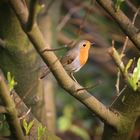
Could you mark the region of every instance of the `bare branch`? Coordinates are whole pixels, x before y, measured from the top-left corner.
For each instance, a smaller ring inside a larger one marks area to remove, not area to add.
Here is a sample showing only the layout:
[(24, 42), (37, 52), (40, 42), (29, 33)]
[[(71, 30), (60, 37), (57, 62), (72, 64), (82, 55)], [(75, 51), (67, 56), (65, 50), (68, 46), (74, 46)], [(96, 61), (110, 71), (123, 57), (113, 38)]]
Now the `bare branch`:
[[(133, 12), (136, 12), (137, 11), (137, 7), (136, 9), (135, 5), (133, 5), (133, 3), (129, 0), (125, 0), (126, 4), (131, 8)], [(140, 16), (140, 13), (139, 14)]]
[(27, 112), (25, 114), (20, 117), (19, 116), (19, 120), (20, 120), (24, 119), (28, 114), (29, 116), (30, 111), (31, 113), (31, 108), (29, 108)]
[(136, 18), (140, 10), (140, 6), (136, 11), (133, 18), (132, 23), (134, 25)]
[[(50, 69), (61, 86), (70, 94), (76, 98), (81, 102), (88, 108), (102, 119), (103, 121), (108, 122), (108, 124), (114, 127), (115, 128), (119, 127), (118, 125), (120, 120), (118, 116), (114, 113), (108, 109), (100, 102), (94, 97), (85, 90), (84, 90), (77, 92), (78, 89), (82, 88), (79, 84), (75, 83), (66, 72), (59, 61), (55, 54), (51, 51), (50, 51), (46, 53), (42, 53), (42, 50), (44, 50), (44, 48), (49, 48), (49, 47), (46, 43), (37, 25), (38, 24), (35, 24), (30, 32), (28, 32), (23, 28), (25, 32), (28, 36), (30, 40), (34, 45), (35, 48), (40, 55), (44, 61), (50, 68)], [(20, 4), (17, 5), (20, 6), (16, 9), (15, 3), (20, 3), (20, 1), (14, 0), (10, 0), (12, 7), (15, 7), (14, 11), (16, 12), (16, 15), (21, 15), (20, 16), (20, 17), (18, 16), (18, 18), (22, 26), (22, 21), (25, 21), (25, 15), (23, 15), (19, 14), (19, 9), (21, 10)]]
[(125, 66), (124, 65), (122, 61), (121, 62), (121, 57), (120, 56), (114, 47), (112, 47), (109, 49), (109, 53), (115, 62), (116, 64), (119, 68), (122, 73), (124, 73)]
[(129, 39), (127, 35), (125, 38), (125, 39), (122, 49), (121, 54), (120, 54), (122, 58), (124, 56), (124, 52), (125, 50)]
[(0, 95), (3, 102), (5, 106), (7, 111), (8, 117), (7, 119), (10, 125), (10, 129), (13, 131), (10, 131), (14, 133), (12, 134), (19, 140), (25, 140), (25, 138), (21, 127), (20, 122), (18, 118), (17, 112), (15, 106), (14, 102), (13, 101), (10, 96), (10, 91), (9, 91), (7, 86), (2, 78), (2, 76), (0, 76)]
[(32, 28), (35, 22), (37, 14), (37, 10), (36, 12), (37, 8), (38, 0), (31, 0), (30, 2), (29, 11), (29, 15), (27, 25), (27, 27), (26, 27), (29, 32)]
[(102, 83), (102, 81), (97, 81), (94, 85), (86, 87), (84, 87), (80, 89), (77, 90), (77, 92), (81, 90), (86, 90), (94, 88)]
[[(85, 22), (87, 18), (90, 13), (90, 10), (88, 8), (87, 10), (80, 25), (80, 27), (78, 33), (78, 37), (81, 33), (81, 31), (84, 26)], [(90, 5), (92, 5), (93, 1), (94, 0), (90, 0)]]
[(138, 50), (140, 50), (140, 36), (139, 29), (136, 28), (131, 22), (125, 14), (120, 10), (119, 10), (116, 12), (113, 4), (111, 0), (95, 0), (110, 14), (122, 29), (124, 32), (131, 40), (135, 45)]
[(25, 3), (21, 2), (15, 1), (10, 0), (9, 2), (11, 3), (11, 7), (12, 7), (14, 11), (18, 11), (19, 12), (15, 12), (17, 16), (22, 22), (22, 27), (25, 28), (27, 24), (28, 19), (28, 15), (29, 15), (27, 7), (25, 7)]
[(70, 19), (73, 14), (77, 12), (82, 8), (78, 6), (77, 7), (71, 8), (68, 13), (67, 13), (59, 24), (58, 23), (57, 29), (58, 31), (62, 30), (62, 29)]
[(47, 49), (42, 50), (42, 53), (49, 51), (56, 51), (66, 49), (66, 47), (62, 47), (53, 49), (49, 48), (51, 49), (45, 48)]
[[(121, 55), (122, 58), (124, 56), (124, 52), (126, 48), (127, 44), (129, 40), (128, 36), (126, 36), (124, 44), (122, 48)], [(135, 21), (140, 9), (140, 6), (136, 11), (135, 13), (132, 21), (132, 25), (134, 25)]]

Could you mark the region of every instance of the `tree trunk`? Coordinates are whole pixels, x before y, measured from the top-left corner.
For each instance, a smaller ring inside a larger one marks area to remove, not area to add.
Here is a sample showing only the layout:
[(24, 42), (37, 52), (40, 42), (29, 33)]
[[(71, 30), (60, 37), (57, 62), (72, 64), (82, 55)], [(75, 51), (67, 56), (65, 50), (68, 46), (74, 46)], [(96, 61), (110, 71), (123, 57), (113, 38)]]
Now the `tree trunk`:
[[(54, 48), (56, 47), (57, 49), (57, 31), (56, 29), (58, 22), (60, 14), (60, 12), (61, 0), (60, 0), (53, 2), (49, 9), (47, 8), (41, 13), (39, 15), (38, 21), (39, 27), (46, 41), (49, 45), (50, 46)], [(54, 133), (55, 131), (56, 119), (55, 98), (55, 93), (54, 95), (55, 89), (55, 84), (51, 77), (48, 74), (45, 79), (44, 77), (44, 98), (45, 96), (44, 101), (46, 109), (46, 113), (44, 115), (46, 122), (47, 127), (49, 131)], [(49, 0), (43, 3), (46, 5), (47, 5), (53, 1), (51, 0)]]
[(0, 46), (0, 67), (4, 73), (5, 77), (6, 76), (8, 71), (13, 75), (17, 84), (15, 87), (16, 92), (19, 93), (20, 97), (23, 98), (24, 101), (28, 107), (31, 107), (31, 110), (36, 117), (40, 121), (44, 124), (44, 115), (46, 111), (45, 109), (44, 102), (44, 81), (39, 79), (40, 75), (39, 76), (40, 68), (43, 64), (43, 62), (31, 43), (26, 35), (23, 31), (14, 13), (6, 1), (0, 1), (0, 38), (5, 41), (4, 42), (4, 46)]

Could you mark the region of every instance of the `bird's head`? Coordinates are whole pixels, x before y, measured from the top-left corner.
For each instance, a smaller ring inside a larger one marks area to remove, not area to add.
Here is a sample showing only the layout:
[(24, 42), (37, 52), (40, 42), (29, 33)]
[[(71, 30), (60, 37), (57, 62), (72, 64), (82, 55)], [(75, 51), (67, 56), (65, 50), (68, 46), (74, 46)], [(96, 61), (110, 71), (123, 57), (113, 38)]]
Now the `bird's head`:
[(94, 43), (89, 42), (91, 41), (85, 40), (80, 41), (78, 44), (78, 48), (79, 46), (80, 50), (85, 51), (89, 51), (90, 47), (94, 45)]

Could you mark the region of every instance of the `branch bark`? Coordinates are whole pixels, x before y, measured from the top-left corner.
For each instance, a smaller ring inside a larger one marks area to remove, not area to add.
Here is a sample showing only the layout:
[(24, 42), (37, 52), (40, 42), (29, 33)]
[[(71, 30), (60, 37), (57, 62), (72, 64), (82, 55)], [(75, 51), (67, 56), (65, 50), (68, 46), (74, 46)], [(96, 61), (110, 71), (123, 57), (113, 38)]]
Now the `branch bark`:
[(32, 28), (35, 22), (37, 14), (36, 12), (37, 8), (38, 0), (31, 0), (30, 2), (30, 6), (29, 11), (30, 9), (29, 14), (29, 16), (27, 25), (27, 29), (29, 32)]
[(21, 127), (20, 122), (18, 118), (17, 112), (15, 106), (15, 105), (11, 97), (10, 96), (10, 92), (7, 87), (4, 81), (0, 75), (0, 95), (3, 102), (6, 108), (7, 112), (6, 117), (7, 115), (7, 119), (10, 125), (10, 129), (13, 130), (10, 132), (13, 132), (13, 136), (19, 140), (25, 140), (25, 138)]
[(140, 51), (140, 34), (139, 29), (136, 28), (128, 18), (121, 10), (115, 11), (115, 7), (112, 2), (111, 0), (96, 0), (101, 6), (102, 7), (107, 11), (118, 24), (124, 32), (130, 39), (134, 44), (139, 51)]
[[(49, 47), (44, 40), (44, 39), (37, 25), (38, 24), (35, 24), (30, 32), (29, 32), (22, 26), (25, 32), (28, 36), (30, 40), (34, 45), (35, 48), (40, 55), (44, 61), (50, 68), (50, 69), (54, 75), (61, 86), (69, 93), (76, 98), (81, 102), (93, 112), (97, 115), (104, 121), (115, 128), (117, 128), (117, 127), (119, 120), (119, 116), (118, 116), (114, 113), (108, 109), (94, 97), (85, 90), (84, 90), (77, 92), (78, 90), (82, 88), (79, 84), (75, 83), (68, 75), (62, 66), (58, 59), (53, 52), (49, 52), (41, 53), (44, 48), (49, 48)], [(11, 6), (15, 12), (21, 24), (22, 25), (24, 24), (23, 23), (21, 23), (26, 21), (27, 24), (28, 15), (27, 11), (21, 6), (20, 5), (21, 2), (16, 0), (9, 0)], [(22, 15), (21, 13), (22, 10)]]

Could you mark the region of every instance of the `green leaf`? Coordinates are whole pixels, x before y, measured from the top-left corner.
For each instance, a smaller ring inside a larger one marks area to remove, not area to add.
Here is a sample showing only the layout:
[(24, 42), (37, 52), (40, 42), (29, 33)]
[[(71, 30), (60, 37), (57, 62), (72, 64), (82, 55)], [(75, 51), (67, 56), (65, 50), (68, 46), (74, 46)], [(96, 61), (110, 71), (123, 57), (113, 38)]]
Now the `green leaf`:
[(129, 83), (132, 87), (135, 92), (137, 90), (139, 86), (140, 74), (140, 59), (139, 57), (137, 64), (137, 65), (134, 69), (132, 74), (130, 76), (129, 74), (128, 81)]
[(59, 116), (58, 123), (58, 127), (61, 132), (67, 131), (71, 125), (72, 123), (72, 119), (74, 110), (73, 106), (69, 105), (66, 105), (63, 110), (63, 114), (60, 118)]
[(33, 127), (34, 121), (33, 119), (30, 123), (29, 121), (29, 125), (26, 120), (25, 118), (23, 121), (23, 127), (25, 130), (25, 134), (28, 135), (29, 134), (32, 127)]
[(131, 66), (133, 62), (133, 59), (130, 59), (127, 64), (125, 68), (125, 73), (128, 74), (128, 70)]
[(30, 123), (29, 121), (28, 130), (28, 134), (33, 126), (34, 122), (34, 121), (33, 119)]
[(63, 116), (59, 118), (58, 121), (58, 127), (61, 132), (63, 132), (67, 131), (70, 127), (72, 122), (70, 121), (72, 120), (64, 116)]
[(116, 11), (120, 10), (120, 8), (123, 1), (124, 3), (124, 0), (116, 0), (115, 5), (115, 9)]
[(43, 124), (40, 124), (37, 129), (37, 140), (41, 140), (41, 139), (45, 133), (46, 129), (47, 128), (41, 125)]
[(16, 83), (14, 79), (14, 75), (13, 77), (10, 72), (7, 72), (7, 77), (9, 89), (11, 92), (13, 90), (15, 85), (16, 85)]

